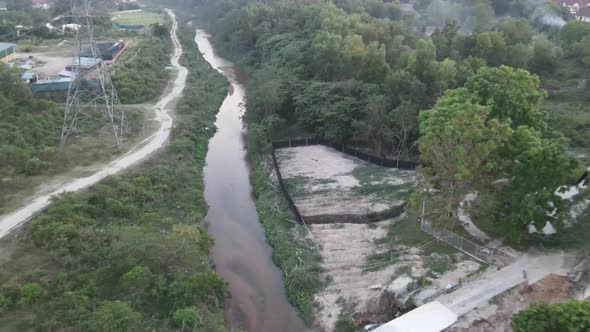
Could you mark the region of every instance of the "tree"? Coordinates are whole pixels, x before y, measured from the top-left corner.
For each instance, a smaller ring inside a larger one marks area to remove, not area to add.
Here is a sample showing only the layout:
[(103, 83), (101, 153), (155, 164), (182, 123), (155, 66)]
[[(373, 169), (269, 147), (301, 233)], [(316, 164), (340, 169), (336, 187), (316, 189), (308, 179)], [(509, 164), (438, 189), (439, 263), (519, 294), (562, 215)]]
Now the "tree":
[(422, 172), (430, 184), (440, 193), (436, 198), (436, 202), (444, 213), (440, 216), (443, 221), (452, 220), (459, 201), (467, 187), (480, 181), (495, 168), (494, 154), (505, 142), (510, 133), (509, 125), (494, 119), (488, 119), (492, 109), (488, 106), (478, 105), (467, 89), (448, 90), (439, 100), (434, 108), (420, 113), (420, 132), (421, 136), (418, 142), (421, 160), (424, 166)]
[(160, 39), (166, 40), (169, 36), (170, 33), (168, 28), (165, 26), (161, 24), (152, 24), (150, 27), (152, 35)]
[(506, 40), (509, 45), (524, 44), (528, 44), (533, 34), (532, 32), (532, 28), (529, 23), (525, 18), (503, 17), (500, 21), (498, 25), (499, 29), (503, 34)]
[(385, 78), (390, 70), (389, 66), (386, 62), (386, 53), (383, 45), (379, 45), (376, 41), (368, 45), (367, 52), (362, 62), (360, 78), (364, 81), (370, 83), (377, 83), (375, 84), (383, 83)]
[(181, 328), (181, 331), (189, 330), (190, 331), (195, 331), (202, 326), (203, 322), (203, 318), (201, 313), (199, 309), (194, 306), (190, 307), (179, 309), (174, 312), (173, 317), (174, 323)]
[(475, 50), (475, 54), (484, 59), (490, 64), (498, 65), (503, 63), (506, 55), (507, 47), (503, 34), (500, 32), (484, 32), (477, 35), (476, 39)]
[(590, 25), (585, 22), (577, 21), (571, 21), (566, 24), (560, 31), (560, 35), (564, 49), (567, 49), (574, 45), (575, 43), (581, 41), (585, 37), (590, 35)]
[(311, 50), (313, 61), (312, 66), (319, 79), (330, 81), (336, 80), (342, 74), (342, 38), (341, 36), (328, 31), (320, 31), (313, 40), (311, 46)]
[(516, 314), (512, 319), (512, 327), (515, 332), (552, 332), (556, 331), (583, 332), (590, 330), (590, 302), (582, 301), (572, 301), (567, 303), (554, 305), (541, 304), (533, 306)]
[(364, 43), (361, 36), (356, 34), (354, 35), (349, 35), (344, 39), (343, 46), (344, 68), (348, 79), (355, 79), (359, 77), (359, 73), (364, 60), (367, 55), (367, 47)]
[(541, 35), (536, 37), (533, 46), (533, 53), (531, 63), (531, 67), (534, 71), (539, 72), (551, 72), (553, 69), (556, 62), (557, 57), (554, 44), (545, 37)]
[(89, 319), (84, 324), (88, 331), (95, 332), (116, 332), (139, 331), (141, 330), (141, 314), (136, 312), (125, 302), (102, 301), (99, 305), (97, 309), (92, 313)]
[(436, 47), (437, 60), (442, 60), (448, 58), (455, 58), (458, 56), (458, 52), (456, 48), (457, 44), (459, 28), (458, 22), (454, 20), (450, 20), (445, 23), (443, 30), (436, 29), (434, 33), (431, 35), (431, 39)]
[(163, 284), (163, 280), (159, 280), (158, 276), (153, 274), (148, 268), (141, 266), (136, 266), (121, 277), (121, 285), (130, 293), (131, 297), (135, 302), (139, 302), (143, 297), (146, 292), (151, 288), (157, 288), (157, 286)]
[(532, 50), (526, 45), (521, 43), (508, 47), (507, 54), (506, 64), (512, 67), (525, 69), (528, 68), (531, 61), (532, 55)]
[(543, 229), (547, 220), (547, 212), (555, 208), (561, 210), (561, 199), (555, 195), (555, 190), (567, 182), (572, 170), (577, 166), (574, 160), (566, 154), (567, 143), (564, 139), (544, 138), (541, 132), (526, 126), (520, 126), (515, 131), (505, 149), (499, 153), (505, 161), (503, 172), (510, 181), (498, 193), (501, 214), (497, 217), (502, 221), (506, 234), (510, 240), (518, 242), (527, 226), (533, 222), (538, 229)]
[(36, 283), (28, 283), (23, 285), (20, 291), (20, 297), (17, 303), (23, 305), (32, 304), (38, 301), (44, 297), (47, 293), (43, 288), (43, 287)]
[(477, 102), (482, 105), (487, 105), (491, 106), (491, 117), (498, 119), (501, 121), (509, 120), (513, 129), (523, 125), (539, 130), (543, 130), (547, 128), (546, 115), (540, 108), (542, 94), (538, 90), (540, 82), (538, 76), (532, 75), (525, 70), (511, 68), (504, 65), (499, 68), (484, 67), (466, 83), (466, 88), (477, 97)]

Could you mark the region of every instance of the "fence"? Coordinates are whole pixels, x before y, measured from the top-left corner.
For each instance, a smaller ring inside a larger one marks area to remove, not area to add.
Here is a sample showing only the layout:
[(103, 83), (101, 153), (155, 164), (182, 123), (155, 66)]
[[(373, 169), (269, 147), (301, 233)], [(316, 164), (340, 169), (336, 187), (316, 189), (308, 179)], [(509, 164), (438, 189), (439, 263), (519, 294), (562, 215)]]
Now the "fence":
[(300, 224), (305, 225), (305, 223), (300, 213), (291, 197), (286, 188), (276, 157), (274, 147), (272, 150), (272, 159), (275, 170), (277, 177), (279, 186), (288, 203), (289, 207), (293, 213), (296, 219)]
[(494, 254), (494, 250), (477, 244), (461, 236), (446, 229), (433, 226), (422, 217), (421, 226), (421, 230), (426, 233), (447, 244), (452, 246), (470, 256), (485, 263), (493, 264), (492, 257)]
[(498, 253), (493, 249), (482, 246), (466, 238), (444, 228), (434, 226), (426, 220), (427, 211), (426, 210), (426, 200), (423, 200), (422, 205), (421, 226), (421, 230), (426, 233), (447, 244), (452, 246), (470, 256), (485, 263), (494, 264), (492, 257)]
[(291, 139), (280, 141), (276, 141), (272, 143), (273, 150), (282, 148), (302, 146), (313, 145), (322, 145), (333, 148), (341, 152), (376, 165), (388, 168), (394, 168), (406, 170), (414, 170), (417, 168), (418, 164), (414, 162), (401, 160), (389, 159), (383, 157), (372, 155), (355, 148), (346, 145), (321, 138), (315, 137), (310, 138)]

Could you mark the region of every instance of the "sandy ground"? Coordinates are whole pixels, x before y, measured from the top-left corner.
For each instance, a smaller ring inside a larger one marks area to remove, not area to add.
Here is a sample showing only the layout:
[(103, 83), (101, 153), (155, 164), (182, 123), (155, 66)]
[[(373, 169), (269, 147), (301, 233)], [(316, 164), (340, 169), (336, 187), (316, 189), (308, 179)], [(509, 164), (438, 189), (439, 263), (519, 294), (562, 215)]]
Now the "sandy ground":
[[(283, 178), (287, 181), (294, 179), (302, 179), (301, 189), (305, 195), (291, 193), (296, 205), (304, 217), (324, 215), (363, 215), (382, 212), (403, 205), (404, 200), (376, 201), (373, 197), (360, 195), (354, 190), (362, 185), (352, 173), (356, 168), (370, 166), (370, 164), (342, 153), (336, 150), (319, 145), (279, 149), (276, 153)], [(395, 169), (385, 169), (386, 175), (379, 182), (394, 185), (409, 184), (415, 182), (415, 172)]]
[(464, 200), (460, 204), (458, 211), (458, 217), (464, 228), (469, 234), (482, 241), (486, 242), (491, 240), (489, 236), (479, 229), (473, 222), (469, 215), (469, 211), (474, 200), (477, 199), (477, 193), (471, 193), (466, 195)]
[(177, 75), (171, 85), (172, 87), (168, 93), (164, 95), (154, 107), (155, 115), (155, 121), (160, 124), (157, 130), (151, 135), (133, 147), (126, 153), (91, 175), (74, 179), (58, 185), (50, 192), (38, 197), (31, 197), (27, 204), (18, 210), (0, 217), (0, 238), (5, 236), (26, 222), (34, 215), (49, 205), (52, 198), (62, 193), (82, 190), (109, 176), (116, 174), (140, 162), (165, 145), (172, 129), (173, 120), (170, 114), (171, 108), (175, 107), (175, 102), (181, 95), (186, 85), (188, 70), (179, 63), (182, 52), (182, 48), (176, 35), (177, 23), (174, 14), (170, 10), (169, 14), (174, 22), (170, 33), (175, 47), (171, 62), (177, 70)]
[[(407, 300), (414, 283), (427, 274), (420, 248), (396, 247), (396, 258), (386, 263), (384, 268), (378, 271), (366, 271), (365, 262), (370, 255), (385, 250), (374, 241), (386, 236), (390, 225), (401, 220), (387, 220), (369, 225), (363, 224), (329, 224), (309, 226), (314, 240), (318, 243), (326, 277), (331, 282), (316, 298), (318, 309), (316, 322), (318, 331), (331, 331), (343, 307), (353, 312), (355, 317), (375, 317), (392, 310), (383, 304), (383, 296), (389, 294), (399, 301)], [(455, 285), (481, 268), (478, 263), (461, 260), (449, 271), (438, 278), (429, 278), (431, 285), (415, 293), (424, 300), (443, 293), (449, 284)]]
[(25, 59), (32, 57), (32, 60), (35, 64), (35, 68), (31, 71), (36, 72), (40, 79), (44, 79), (47, 77), (55, 77), (62, 71), (64, 71), (66, 66), (72, 64), (74, 49), (70, 46), (64, 46), (64, 48), (60, 50), (49, 50), (45, 52), (16, 53), (16, 58)]

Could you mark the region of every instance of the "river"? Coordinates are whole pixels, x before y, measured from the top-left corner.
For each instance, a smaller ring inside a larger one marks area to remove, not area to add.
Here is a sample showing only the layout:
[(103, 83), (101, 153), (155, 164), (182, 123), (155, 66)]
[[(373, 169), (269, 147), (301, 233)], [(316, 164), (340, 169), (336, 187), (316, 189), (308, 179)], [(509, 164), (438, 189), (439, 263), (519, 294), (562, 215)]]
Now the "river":
[(210, 233), (215, 239), (215, 245), (212, 251), (212, 257), (217, 271), (227, 281), (231, 296), (226, 305), (226, 321), (230, 328), (238, 328), (253, 332), (295, 332), (304, 331), (305, 327), (297, 312), (289, 302), (285, 293), (281, 271), (274, 264), (271, 257), (272, 251), (267, 243), (263, 229), (259, 222), (249, 178), (249, 171), (243, 137), (243, 129), (241, 117), (245, 111), (244, 107), (245, 89), (233, 64), (215, 55), (207, 34), (201, 30), (197, 30), (196, 39), (199, 49), (208, 63), (226, 77), (231, 84), (229, 92), (218, 113), (216, 123), (218, 130), (210, 142), (204, 171), (205, 195), (209, 208), (206, 218)]

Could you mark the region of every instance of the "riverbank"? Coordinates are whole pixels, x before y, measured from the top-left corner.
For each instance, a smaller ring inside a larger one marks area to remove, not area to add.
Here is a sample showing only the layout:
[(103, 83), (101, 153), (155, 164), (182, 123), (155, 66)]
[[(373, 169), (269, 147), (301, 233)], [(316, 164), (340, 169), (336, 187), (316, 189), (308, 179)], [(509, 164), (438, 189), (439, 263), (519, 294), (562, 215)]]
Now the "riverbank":
[(226, 82), (200, 56), (192, 38), (194, 32), (187, 27), (181, 27), (179, 33), (184, 52), (181, 64), (191, 70), (186, 83), (188, 91), (178, 102), (174, 116), (177, 124), (172, 130), (168, 147), (127, 174), (111, 177), (85, 192), (63, 196), (53, 201), (48, 210), (40, 214), (18, 232), (0, 241), (0, 325), (5, 331), (42, 330), (75, 330), (96, 331), (117, 330), (134, 331), (157, 330), (175, 331), (193, 327), (208, 331), (224, 331), (223, 310), (226, 283), (210, 268), (208, 256), (213, 240), (207, 233), (203, 221), (207, 208), (203, 195), (202, 172), (209, 138), (213, 136), (215, 116), (227, 90)]

